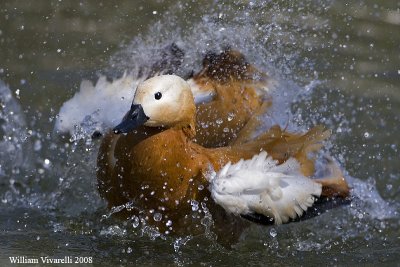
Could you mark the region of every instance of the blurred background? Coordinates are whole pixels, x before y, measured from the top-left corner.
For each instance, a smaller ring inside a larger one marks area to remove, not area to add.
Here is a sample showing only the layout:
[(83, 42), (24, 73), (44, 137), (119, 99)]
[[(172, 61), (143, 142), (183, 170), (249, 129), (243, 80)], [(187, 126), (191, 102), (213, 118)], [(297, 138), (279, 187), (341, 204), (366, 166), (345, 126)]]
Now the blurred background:
[[(400, 2), (392, 0), (382, 1), (363, 0), (351, 1), (308, 1), (299, 3), (292, 1), (88, 1), (12, 1), (2, 0), (0, 7), (0, 263), (7, 266), (9, 256), (92, 256), (96, 264), (113, 265), (190, 264), (211, 266), (248, 264), (269, 265), (348, 265), (377, 264), (396, 265), (400, 260), (399, 200), (400, 64)], [(181, 73), (200, 69), (203, 54), (230, 46), (243, 52), (250, 61), (278, 81), (281, 96), (291, 107), (286, 120), (302, 129), (321, 123), (332, 129), (333, 135), (327, 148), (340, 162), (359, 199), (350, 206), (332, 211), (308, 221), (275, 227), (253, 226), (233, 249), (223, 248), (208, 236), (190, 237), (162, 237), (158, 234), (141, 229), (131, 222), (122, 222), (111, 218), (97, 192), (95, 172), (96, 155), (99, 142), (86, 138), (73, 142), (59, 136), (54, 130), (54, 122), (61, 106), (77, 92), (83, 78), (96, 82), (101, 73), (111, 79), (121, 76), (124, 71), (151, 65), (160, 55), (162, 48), (175, 42), (185, 53)]]

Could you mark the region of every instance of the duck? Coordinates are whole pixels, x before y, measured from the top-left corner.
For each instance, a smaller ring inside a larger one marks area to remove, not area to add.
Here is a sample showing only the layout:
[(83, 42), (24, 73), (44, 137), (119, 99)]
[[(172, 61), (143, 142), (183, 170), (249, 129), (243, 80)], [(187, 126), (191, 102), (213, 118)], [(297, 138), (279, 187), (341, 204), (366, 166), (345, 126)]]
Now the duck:
[[(323, 141), (329, 137), (329, 132), (319, 125), (302, 134), (289, 133), (279, 127), (275, 126), (254, 138), (250, 138), (245, 125), (240, 128), (236, 137), (210, 147), (198, 143), (196, 116), (198, 114), (190, 84), (182, 78), (175, 75), (159, 75), (146, 80), (138, 85), (131, 107), (122, 120), (103, 140), (99, 150), (97, 174), (100, 194), (108, 201), (109, 207), (124, 206), (117, 213), (124, 218), (140, 217), (144, 223), (150, 225), (162, 233), (186, 234), (201, 231), (204, 221), (191, 213), (201, 206), (203, 214), (210, 214), (215, 222), (214, 229), (224, 235), (228, 232), (236, 234), (248, 224), (237, 218), (237, 215), (263, 214), (279, 225), (301, 216), (314, 202), (317, 197), (331, 198), (336, 197), (345, 198), (349, 196), (349, 188), (341, 172), (328, 177), (313, 179), (309, 178), (314, 162), (307, 155), (320, 149)], [(266, 108), (260, 100), (257, 108)], [(250, 120), (251, 128), (258, 124)], [(218, 85), (212, 88), (219, 93)]]
[[(330, 205), (340, 206), (349, 203), (347, 184), (343, 183), (341, 171), (331, 158), (327, 157), (327, 166), (329, 175), (316, 179), (310, 179), (302, 174), (299, 161), (292, 157), (280, 164), (264, 151), (254, 155), (252, 159), (246, 160), (241, 159), (240, 161), (234, 164), (230, 162), (223, 167), (218, 173), (215, 172), (208, 177), (212, 199), (226, 211), (259, 223), (269, 225), (274, 224), (278, 225), (292, 221), (303, 219), (305, 212), (316, 204), (316, 200), (322, 198), (326, 205), (330, 198), (340, 195), (340, 199), (335, 199)], [(323, 212), (322, 204), (317, 202), (319, 213)], [(309, 212), (308, 216), (315, 216), (318, 214), (313, 214)]]

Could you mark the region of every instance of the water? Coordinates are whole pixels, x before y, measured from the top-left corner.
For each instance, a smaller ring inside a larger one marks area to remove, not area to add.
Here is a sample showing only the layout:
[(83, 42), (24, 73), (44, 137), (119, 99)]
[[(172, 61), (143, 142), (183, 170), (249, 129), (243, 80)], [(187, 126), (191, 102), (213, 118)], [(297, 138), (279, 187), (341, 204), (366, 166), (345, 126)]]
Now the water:
[[(230, 3), (203, 1), (193, 3), (166, 1), (122, 1), (115, 3), (92, 1), (79, 2), (43, 1), (3, 1), (0, 5), (0, 149), (0, 264), (8, 266), (10, 256), (40, 257), (89, 256), (99, 265), (161, 265), (237, 265), (241, 264), (264, 265), (370, 265), (374, 264), (397, 265), (400, 259), (399, 204), (399, 161), (400, 67), (400, 4), (396, 1), (355, 1), (346, 4), (341, 1), (316, 1), (305, 3), (288, 3), (284, 1), (247, 1)], [(275, 94), (279, 102), (266, 120), (266, 124), (278, 123), (302, 130), (320, 122), (333, 130), (333, 136), (326, 148), (340, 161), (359, 200), (348, 207), (334, 210), (308, 221), (271, 228), (253, 225), (232, 249), (226, 249), (214, 241), (211, 233), (193, 237), (165, 237), (143, 227), (137, 219), (127, 222), (113, 219), (97, 193), (95, 174), (95, 161), (99, 143), (82, 134), (83, 140), (73, 143), (53, 132), (56, 116), (61, 106), (77, 92), (82, 79), (90, 79), (95, 82), (100, 72), (111, 78), (120, 77), (124, 71), (148, 67), (160, 57), (160, 50), (175, 41), (185, 52), (182, 67), (177, 70), (181, 75), (199, 68), (203, 53), (229, 45), (239, 49), (260, 68), (268, 72), (277, 82)]]

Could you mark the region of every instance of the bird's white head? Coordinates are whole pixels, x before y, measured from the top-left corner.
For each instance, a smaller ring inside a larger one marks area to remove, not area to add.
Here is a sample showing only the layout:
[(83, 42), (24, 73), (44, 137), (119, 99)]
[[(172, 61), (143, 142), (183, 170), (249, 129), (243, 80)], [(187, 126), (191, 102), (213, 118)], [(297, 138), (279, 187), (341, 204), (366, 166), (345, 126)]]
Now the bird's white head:
[(152, 127), (162, 127), (169, 128), (178, 125), (192, 125), (194, 120), (195, 112), (195, 106), (193, 96), (190, 87), (186, 81), (179, 77), (174, 75), (161, 75), (149, 79), (141, 83), (137, 88), (131, 108), (122, 121), (113, 131), (119, 133), (129, 132), (141, 124)]

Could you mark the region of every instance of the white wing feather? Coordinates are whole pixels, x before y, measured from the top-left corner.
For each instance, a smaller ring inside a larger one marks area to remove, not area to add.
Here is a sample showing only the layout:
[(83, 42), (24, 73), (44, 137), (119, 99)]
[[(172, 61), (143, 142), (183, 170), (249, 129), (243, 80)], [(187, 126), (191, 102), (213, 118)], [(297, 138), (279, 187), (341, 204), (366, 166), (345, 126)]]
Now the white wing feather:
[(100, 77), (94, 86), (91, 81), (84, 80), (81, 82), (80, 89), (72, 98), (65, 102), (61, 108), (55, 124), (55, 130), (61, 132), (69, 132), (72, 136), (75, 132), (77, 127), (81, 127), (83, 131), (91, 134), (95, 131), (103, 132), (105, 130), (115, 126), (120, 122), (125, 113), (129, 110), (137, 86), (142, 79), (136, 79), (131, 75), (125, 73), (122, 77), (109, 82), (105, 76)]
[(261, 152), (250, 160), (242, 160), (235, 164), (227, 163), (210, 182), (210, 189), (213, 200), (229, 212), (237, 215), (241, 214), (258, 213), (273, 218), (276, 224), (281, 224), (302, 215), (307, 208), (312, 206), (316, 197), (320, 196), (322, 190), (321, 185), (304, 176), (300, 172), (300, 166), (298, 162), (292, 158), (280, 165), (275, 161), (265, 152)]

